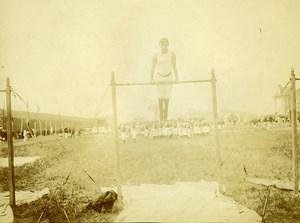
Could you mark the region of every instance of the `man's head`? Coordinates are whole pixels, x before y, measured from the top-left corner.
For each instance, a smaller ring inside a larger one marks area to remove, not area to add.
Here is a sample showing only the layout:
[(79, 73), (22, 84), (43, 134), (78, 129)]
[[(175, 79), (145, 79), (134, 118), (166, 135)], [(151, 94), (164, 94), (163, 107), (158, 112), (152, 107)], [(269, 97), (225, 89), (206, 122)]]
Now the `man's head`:
[(161, 38), (159, 42), (160, 48), (161, 46), (161, 51), (162, 53), (166, 53), (168, 50), (169, 42), (167, 38)]

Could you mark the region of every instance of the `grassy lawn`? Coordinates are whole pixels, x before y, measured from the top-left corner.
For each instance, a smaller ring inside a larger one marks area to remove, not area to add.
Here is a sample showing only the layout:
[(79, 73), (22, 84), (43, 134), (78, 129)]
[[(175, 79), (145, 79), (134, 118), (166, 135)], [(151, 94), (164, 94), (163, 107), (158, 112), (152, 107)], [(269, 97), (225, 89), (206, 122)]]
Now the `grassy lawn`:
[[(45, 222), (65, 221), (65, 217), (59, 204), (67, 202), (65, 208), (71, 220), (86, 221), (112, 221), (121, 207), (116, 207), (113, 214), (106, 214), (100, 215), (91, 211), (81, 211), (90, 199), (95, 199), (100, 193), (100, 186), (115, 186), (116, 182), (115, 175), (115, 157), (113, 136), (84, 136), (71, 139), (59, 139), (67, 150), (63, 149), (55, 140), (51, 140), (51, 135), (46, 139), (38, 138), (26, 143), (15, 143), (15, 156), (39, 155), (45, 158), (30, 164), (16, 168), (16, 190), (38, 190), (48, 187), (53, 191), (64, 182), (71, 170), (69, 181), (54, 193), (44, 218)], [(263, 204), (266, 191), (265, 187), (252, 184), (244, 181), (245, 174), (243, 166), (245, 166), (249, 175), (266, 178), (277, 179), (292, 179), (291, 144), (291, 138), (289, 130), (230, 129), (221, 131), (220, 139), (222, 150), (222, 167), (227, 196), (231, 197), (241, 204), (262, 214)], [(150, 139), (138, 138), (136, 143), (129, 140), (125, 145), (120, 140), (121, 160), (123, 183), (129, 185), (150, 184), (172, 184), (176, 182), (196, 182), (202, 179), (211, 181), (216, 179), (214, 140), (213, 135), (193, 137), (189, 139)], [(293, 197), (292, 192), (271, 188), (265, 222), (297, 222), (300, 218), (300, 199)], [(16, 209), (16, 222), (36, 221), (48, 199), (47, 197), (28, 206), (23, 206)], [(1, 168), (1, 184), (2, 190), (7, 190), (7, 169)], [(95, 183), (84, 173), (83, 169), (87, 171), (96, 183)], [(0, 156), (5, 157), (6, 151), (2, 147)]]

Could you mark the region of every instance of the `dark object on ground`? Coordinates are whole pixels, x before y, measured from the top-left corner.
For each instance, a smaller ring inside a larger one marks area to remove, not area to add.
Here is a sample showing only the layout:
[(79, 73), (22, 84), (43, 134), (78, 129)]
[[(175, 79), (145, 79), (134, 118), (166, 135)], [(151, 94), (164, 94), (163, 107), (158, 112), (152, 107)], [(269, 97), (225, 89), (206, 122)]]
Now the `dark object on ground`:
[(118, 197), (117, 193), (112, 190), (110, 191), (108, 191), (103, 194), (95, 201), (90, 202), (87, 206), (86, 209), (92, 209), (97, 212), (99, 213), (106, 212), (111, 212), (115, 201), (119, 198)]

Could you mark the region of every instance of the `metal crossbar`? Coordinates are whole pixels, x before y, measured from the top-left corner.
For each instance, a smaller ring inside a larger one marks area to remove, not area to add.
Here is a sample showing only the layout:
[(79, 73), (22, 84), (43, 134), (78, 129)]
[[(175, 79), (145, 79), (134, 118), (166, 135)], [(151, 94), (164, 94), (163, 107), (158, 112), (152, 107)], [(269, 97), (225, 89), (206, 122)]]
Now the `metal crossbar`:
[(206, 80), (193, 80), (179, 81), (157, 82), (147, 82), (131, 83), (114, 83), (116, 87), (117, 86), (130, 86), (153, 85), (157, 85), (174, 84), (181, 84), (198, 83), (203, 83), (212, 82), (211, 78)]

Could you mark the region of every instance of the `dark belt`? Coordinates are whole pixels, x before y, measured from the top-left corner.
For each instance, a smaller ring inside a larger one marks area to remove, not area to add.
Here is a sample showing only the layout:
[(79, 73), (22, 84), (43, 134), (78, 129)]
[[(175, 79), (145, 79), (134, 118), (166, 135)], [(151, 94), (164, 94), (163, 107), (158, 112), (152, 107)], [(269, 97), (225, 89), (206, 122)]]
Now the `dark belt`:
[(171, 72), (165, 75), (161, 74), (158, 72), (157, 72), (160, 76), (165, 77), (167, 77), (171, 75), (172, 73)]

